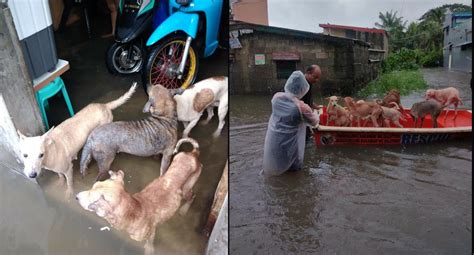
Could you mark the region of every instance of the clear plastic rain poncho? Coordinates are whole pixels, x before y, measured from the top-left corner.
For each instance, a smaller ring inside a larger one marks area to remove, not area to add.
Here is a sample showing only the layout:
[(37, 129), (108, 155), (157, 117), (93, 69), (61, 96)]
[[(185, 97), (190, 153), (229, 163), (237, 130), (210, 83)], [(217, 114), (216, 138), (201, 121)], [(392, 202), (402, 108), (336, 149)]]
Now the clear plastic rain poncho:
[[(310, 87), (301, 71), (294, 71), (287, 81), (284, 88), (285, 92), (277, 92), (272, 99), (272, 113), (268, 125), (264, 147), (263, 172), (267, 175), (278, 175), (288, 170), (297, 170), (302, 168), (305, 148), (305, 122), (309, 122), (311, 126), (319, 123), (319, 116), (312, 113), (311, 109), (300, 100), (308, 91)], [(301, 104), (307, 111), (303, 114)], [(303, 118), (304, 114), (307, 118)]]

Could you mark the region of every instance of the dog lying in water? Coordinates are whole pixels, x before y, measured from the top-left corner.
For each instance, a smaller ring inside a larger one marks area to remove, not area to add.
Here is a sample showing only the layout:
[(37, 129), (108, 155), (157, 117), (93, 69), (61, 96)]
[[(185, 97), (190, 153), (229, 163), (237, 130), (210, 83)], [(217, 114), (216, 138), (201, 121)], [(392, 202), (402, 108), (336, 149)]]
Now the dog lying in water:
[(43, 168), (56, 172), (62, 181), (66, 178), (67, 187), (66, 196), (69, 198), (73, 191), (73, 165), (72, 161), (76, 158), (79, 151), (83, 146), (90, 132), (98, 126), (109, 123), (113, 120), (112, 110), (124, 104), (132, 95), (137, 87), (135, 82), (130, 89), (124, 95), (117, 99), (108, 103), (103, 104), (97, 103), (92, 103), (86, 106), (72, 117), (66, 120), (56, 127), (51, 129), (41, 136), (31, 137), (25, 137), (19, 130), (20, 141), (19, 145), (24, 166), (24, 174), (30, 178), (36, 178), (41, 172)]
[[(202, 166), (198, 159), (199, 153), (199, 146), (197, 142), (190, 138), (183, 138), (177, 142), (175, 153), (183, 142), (190, 142), (193, 146), (192, 152), (181, 152), (176, 154), (166, 173), (154, 180), (141, 191), (131, 196), (124, 188), (124, 173), (120, 170), (117, 172), (109, 171), (110, 178), (104, 181), (94, 183), (91, 190), (80, 192), (76, 197), (80, 205), (85, 209), (94, 212), (100, 217), (104, 218), (114, 227), (120, 230), (124, 230), (129, 234), (131, 238), (137, 241), (145, 241), (145, 254), (153, 254), (154, 247), (153, 244), (156, 226), (163, 223), (173, 217), (178, 210), (181, 215), (185, 214), (189, 208), (195, 196), (192, 189), (200, 175)], [(186, 201), (182, 204), (182, 200)]]
[(80, 172), (84, 177), (87, 173), (87, 167), (92, 158), (96, 159), (99, 169), (99, 173), (95, 181), (107, 179), (107, 173), (117, 153), (122, 152), (143, 157), (162, 154), (160, 171), (160, 175), (164, 174), (169, 165), (177, 139), (177, 119), (176, 104), (172, 97), (175, 90), (168, 90), (160, 85), (155, 85), (149, 91), (149, 99), (143, 110), (145, 112), (150, 112), (151, 116), (145, 119), (137, 121), (119, 121), (106, 124), (93, 130), (89, 136), (82, 152), (80, 164)]

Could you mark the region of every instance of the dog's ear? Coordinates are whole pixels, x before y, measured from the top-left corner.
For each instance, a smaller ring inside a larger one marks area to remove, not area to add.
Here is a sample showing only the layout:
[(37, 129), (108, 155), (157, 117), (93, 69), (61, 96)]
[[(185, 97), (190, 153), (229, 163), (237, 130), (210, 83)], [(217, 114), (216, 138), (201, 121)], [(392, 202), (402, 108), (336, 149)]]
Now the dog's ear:
[(120, 170), (116, 172), (110, 170), (109, 173), (111, 181), (112, 180), (119, 180), (123, 181), (124, 176), (124, 172), (121, 170)]
[(326, 97), (325, 100), (329, 101), (330, 99), (330, 97)]
[(19, 136), (20, 140), (24, 140), (26, 137), (27, 136), (23, 135), (17, 128), (17, 133)]
[(52, 132), (55, 127), (53, 125), (53, 127), (46, 132), (46, 133), (41, 136), (41, 137), (45, 142), (46, 145), (50, 145), (53, 141), (51, 138), (51, 136)]
[(110, 213), (110, 206), (108, 202), (103, 194), (101, 194), (100, 198), (96, 201), (92, 203), (88, 206), (88, 209), (94, 211), (98, 216), (103, 217)]
[(150, 111), (151, 104), (150, 101), (147, 101), (147, 102), (144, 107), (143, 109), (143, 113), (149, 113)]
[(181, 88), (173, 89), (169, 90), (171, 95), (171, 96), (180, 95), (185, 91), (185, 90), (180, 87)]

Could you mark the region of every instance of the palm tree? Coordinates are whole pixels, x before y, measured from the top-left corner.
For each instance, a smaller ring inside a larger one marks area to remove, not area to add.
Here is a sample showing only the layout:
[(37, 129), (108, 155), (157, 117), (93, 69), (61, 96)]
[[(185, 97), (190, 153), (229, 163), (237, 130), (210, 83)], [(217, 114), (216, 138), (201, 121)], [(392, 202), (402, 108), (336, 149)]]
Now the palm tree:
[(397, 11), (390, 10), (390, 12), (383, 13), (379, 12), (379, 18), (381, 21), (381, 23), (376, 22), (374, 25), (385, 30), (389, 33), (390, 37), (389, 38), (389, 51), (396, 50), (400, 49), (404, 43), (402, 39), (403, 37), (403, 30), (405, 29), (407, 21), (403, 21), (403, 17), (397, 17)]
[(403, 17), (397, 17), (397, 11), (393, 12), (393, 10), (389, 10), (391, 11), (384, 14), (380, 12), (379, 13), (379, 19), (380, 19), (382, 23), (375, 22), (375, 26), (384, 29), (390, 33), (390, 32), (394, 32), (396, 30), (403, 30), (406, 26), (407, 21), (403, 22)]
[(419, 20), (423, 22), (424, 21), (433, 20), (437, 21), (441, 24), (442, 24), (444, 20), (444, 16), (445, 12), (449, 9), (453, 12), (472, 12), (472, 8), (473, 7), (462, 4), (447, 4), (431, 9), (423, 14), (419, 19)]

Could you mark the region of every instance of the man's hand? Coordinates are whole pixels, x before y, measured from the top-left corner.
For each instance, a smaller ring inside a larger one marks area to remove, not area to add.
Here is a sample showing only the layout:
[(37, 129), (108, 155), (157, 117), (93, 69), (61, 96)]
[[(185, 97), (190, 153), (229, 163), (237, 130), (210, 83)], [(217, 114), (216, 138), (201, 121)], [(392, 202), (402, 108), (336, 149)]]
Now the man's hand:
[(322, 108), (323, 106), (322, 105), (318, 105), (314, 103), (312, 104), (312, 108), (318, 110)]

